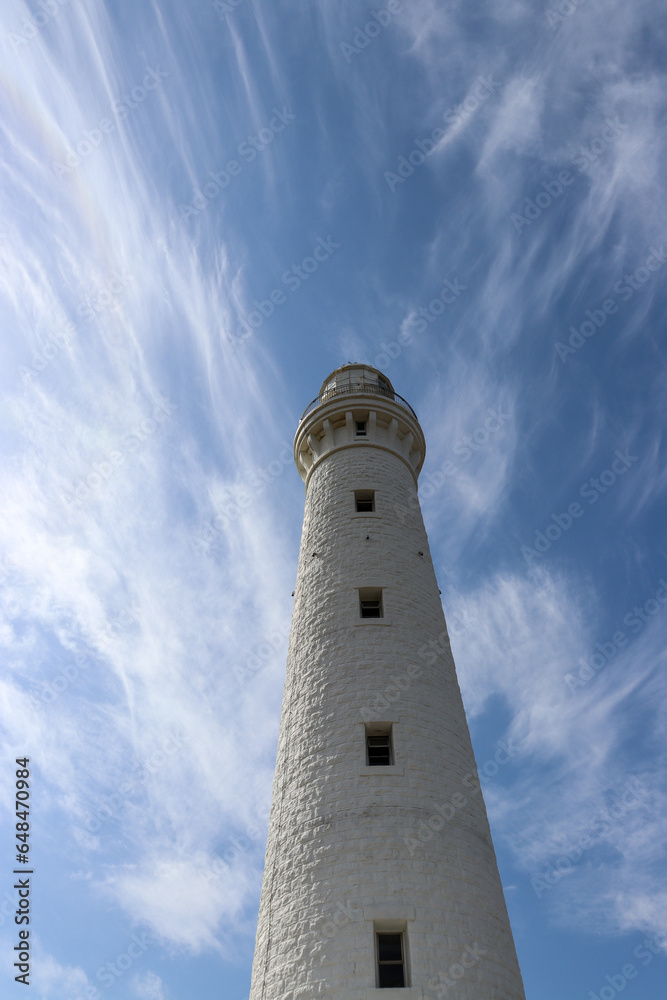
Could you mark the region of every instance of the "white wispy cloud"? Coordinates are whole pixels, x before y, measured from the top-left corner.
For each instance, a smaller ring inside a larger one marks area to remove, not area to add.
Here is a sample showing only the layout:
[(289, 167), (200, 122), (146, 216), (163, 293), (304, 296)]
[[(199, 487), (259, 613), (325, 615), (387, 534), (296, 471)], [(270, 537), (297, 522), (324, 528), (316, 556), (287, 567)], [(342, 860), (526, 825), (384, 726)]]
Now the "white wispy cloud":
[[(163, 138), (185, 173), (194, 178), (201, 161), (190, 157), (177, 102), (178, 62), (151, 60), (167, 74), (133, 111), (117, 121), (110, 109), (135, 71), (119, 65), (106, 40), (111, 35), (102, 8), (62, 10), (53, 25), (65, 49), (85, 37), (86, 58), (66, 63), (38, 39), (12, 61), (18, 80), (40, 123), (34, 130), (14, 115), (5, 126), (14, 154), (3, 205), (12, 241), (3, 241), (5, 309), (11, 308), (28, 342), (16, 341), (15, 364), (7, 369), (10, 458), (0, 479), (6, 573), (5, 614), (30, 620), (30, 632), (6, 639), (16, 667), (1, 687), (6, 750), (30, 742), (36, 766), (58, 796), (51, 806), (65, 836), (105, 858), (106, 875), (94, 877), (130, 915), (162, 938), (188, 948), (214, 947), (229, 919), (248, 934), (239, 912), (257, 890), (262, 856), (257, 844), (235, 856), (196, 893), (195, 848), (214, 865), (220, 843), (254, 823), (268, 796), (280, 683), (248, 693), (234, 673), (264, 636), (284, 627), (293, 575), (281, 516), (265, 500), (271, 489), (254, 475), (283, 452), (285, 433), (275, 415), (286, 414), (280, 377), (268, 355), (255, 342), (234, 351), (225, 341), (239, 301), (237, 270), (229, 262), (243, 253), (219, 240), (219, 253), (204, 262), (168, 199), (151, 198), (151, 133), (142, 134), (137, 122), (151, 100), (164, 128)], [(250, 508), (217, 522), (213, 544), (197, 548), (203, 522), (214, 521), (217, 498), (249, 482)], [(81, 162), (62, 178), (46, 165), (66, 157), (102, 119), (102, 110), (114, 126), (96, 148), (80, 144)], [(49, 333), (69, 320), (77, 329), (63, 347), (46, 352), (47, 365), (35, 365), (31, 350), (42, 352)], [(201, 398), (174, 395), (172, 352), (183, 359)], [(129, 869), (116, 853), (116, 836), (135, 845), (137, 863)], [(215, 453), (201, 448), (202, 435), (215, 442)], [(95, 313), (90, 323), (78, 308), (87, 303)], [(34, 228), (20, 225), (24, 213), (34, 217)]]
[[(662, 888), (649, 874), (665, 860), (659, 831), (667, 820), (667, 795), (660, 775), (664, 724), (664, 689), (660, 682), (667, 625), (664, 612), (645, 624), (636, 638), (621, 621), (615, 631), (625, 628), (628, 637), (621, 648), (607, 642), (608, 660), (597, 651), (596, 594), (575, 589), (571, 581), (542, 570), (525, 579), (498, 574), (477, 591), (466, 594), (454, 587), (445, 602), (448, 614), (457, 627), (452, 638), (466, 708), (473, 719), (482, 713), (490, 697), (503, 697), (512, 719), (508, 735), (522, 749), (510, 787), (489, 786), (485, 794), (492, 821), (513, 845), (519, 866), (559, 922), (566, 926), (610, 932), (637, 928), (653, 934), (664, 933), (667, 916)], [(638, 744), (628, 719), (644, 718), (644, 743)], [(579, 679), (581, 667), (595, 653), (597, 669), (583, 669), (584, 683)], [(565, 857), (560, 869), (549, 868)], [(590, 839), (578, 850), (583, 835)]]
[(30, 985), (40, 1000), (69, 1000), (73, 996), (83, 995), (92, 987), (88, 977), (81, 967), (60, 964), (54, 957), (43, 950), (37, 941), (37, 946)]
[(151, 971), (146, 973), (133, 977), (131, 985), (138, 1000), (166, 1000), (166, 996), (161, 978), (156, 974)]

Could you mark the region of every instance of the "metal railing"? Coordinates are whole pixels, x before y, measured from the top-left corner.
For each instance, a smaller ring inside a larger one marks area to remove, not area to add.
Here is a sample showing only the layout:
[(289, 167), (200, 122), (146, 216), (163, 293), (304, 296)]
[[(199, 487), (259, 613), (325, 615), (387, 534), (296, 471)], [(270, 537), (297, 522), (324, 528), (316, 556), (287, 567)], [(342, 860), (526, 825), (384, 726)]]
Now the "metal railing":
[(323, 404), (333, 397), (347, 395), (366, 395), (371, 394), (380, 395), (395, 401), (410, 411), (413, 416), (418, 419), (416, 413), (406, 400), (391, 390), (375, 383), (360, 382), (352, 384), (348, 383), (325, 390), (308, 405), (301, 416), (300, 421), (311, 411), (319, 405)]

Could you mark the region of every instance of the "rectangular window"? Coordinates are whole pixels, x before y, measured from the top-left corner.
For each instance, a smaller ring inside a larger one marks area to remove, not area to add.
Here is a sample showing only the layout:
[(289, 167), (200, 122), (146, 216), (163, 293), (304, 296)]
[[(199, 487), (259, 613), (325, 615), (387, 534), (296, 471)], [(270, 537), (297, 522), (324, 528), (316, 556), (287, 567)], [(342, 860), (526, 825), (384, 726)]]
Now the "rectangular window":
[(360, 437), (361, 436), (366, 436), (367, 433), (366, 428), (366, 421), (356, 421), (356, 436)]
[(376, 934), (377, 944), (377, 965), (378, 987), (382, 988), (399, 987), (404, 987), (406, 983), (403, 933), (380, 933)]
[(360, 612), (360, 618), (383, 618), (382, 589), (378, 588), (359, 588)]
[(390, 729), (380, 733), (379, 727), (368, 726), (366, 732), (367, 764), (370, 766), (386, 766), (393, 764), (392, 742)]
[(374, 491), (370, 490), (357, 490), (355, 493), (355, 504), (356, 512), (372, 512), (375, 510)]

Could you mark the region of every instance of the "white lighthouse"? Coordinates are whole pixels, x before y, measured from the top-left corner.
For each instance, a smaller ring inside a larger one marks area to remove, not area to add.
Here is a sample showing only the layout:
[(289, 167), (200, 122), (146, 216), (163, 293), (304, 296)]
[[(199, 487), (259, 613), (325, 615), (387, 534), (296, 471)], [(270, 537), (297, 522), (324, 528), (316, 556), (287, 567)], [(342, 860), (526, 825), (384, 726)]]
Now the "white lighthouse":
[(351, 1000), (390, 999), (523, 1000), (524, 992), (417, 492), (417, 479), (426, 454), (424, 436), (414, 411), (378, 370), (366, 365), (346, 365), (329, 376), (301, 419), (294, 442), (294, 458), (307, 489), (250, 1000)]

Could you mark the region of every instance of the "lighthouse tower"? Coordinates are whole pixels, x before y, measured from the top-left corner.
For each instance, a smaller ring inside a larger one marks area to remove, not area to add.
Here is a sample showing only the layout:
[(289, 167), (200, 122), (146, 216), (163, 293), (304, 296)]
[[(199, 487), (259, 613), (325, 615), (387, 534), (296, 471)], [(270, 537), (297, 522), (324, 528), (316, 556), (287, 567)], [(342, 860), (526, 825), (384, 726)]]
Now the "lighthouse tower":
[(250, 1000), (410, 1000), (523, 1000), (524, 992), (417, 492), (417, 479), (426, 454), (424, 436), (414, 411), (377, 369), (361, 364), (340, 367), (325, 380), (318, 396), (303, 414), (295, 436), (294, 457), (307, 489)]

